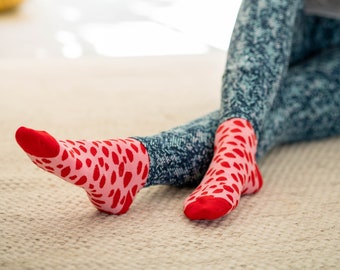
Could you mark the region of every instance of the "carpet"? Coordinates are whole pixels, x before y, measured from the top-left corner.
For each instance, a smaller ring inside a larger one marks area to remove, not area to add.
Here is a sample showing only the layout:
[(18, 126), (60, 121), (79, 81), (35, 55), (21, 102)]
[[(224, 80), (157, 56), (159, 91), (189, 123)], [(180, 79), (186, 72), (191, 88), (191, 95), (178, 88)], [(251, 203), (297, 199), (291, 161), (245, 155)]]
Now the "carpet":
[(141, 190), (127, 215), (111, 216), (94, 210), (83, 191), (35, 167), (16, 144), (14, 138), (15, 129), (21, 125), (47, 130), (58, 138), (83, 139), (103, 139), (139, 135), (151, 135), (189, 121), (218, 108), (220, 83), (225, 57), (221, 52), (198, 56), (118, 58), (107, 59), (93, 58), (77, 60), (5, 60), (0, 62), (1, 85), (0, 148), (0, 269), (337, 269), (340, 263), (340, 137), (317, 141), (299, 143), (277, 147), (259, 164), (265, 183), (263, 189), (256, 195), (243, 197), (237, 209), (226, 217), (212, 222), (204, 221), (193, 222), (185, 218), (182, 211), (183, 200), (192, 190), (165, 186), (155, 186)]

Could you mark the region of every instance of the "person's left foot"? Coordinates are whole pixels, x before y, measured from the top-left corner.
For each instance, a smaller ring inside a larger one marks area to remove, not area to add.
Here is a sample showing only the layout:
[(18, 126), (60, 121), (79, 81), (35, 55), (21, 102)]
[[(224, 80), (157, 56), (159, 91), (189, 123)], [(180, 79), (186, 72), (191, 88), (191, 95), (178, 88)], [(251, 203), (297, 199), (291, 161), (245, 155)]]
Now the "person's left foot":
[(195, 190), (186, 200), (184, 206), (184, 212), (187, 217), (192, 220), (213, 220), (221, 217), (227, 214), (237, 207), (240, 199), (241, 195), (256, 193), (262, 186), (262, 178), (255, 161), (255, 155), (257, 147), (257, 143), (255, 133), (250, 123), (243, 119), (239, 118), (235, 118), (226, 121), (220, 125), (216, 132), (214, 157), (201, 183)]

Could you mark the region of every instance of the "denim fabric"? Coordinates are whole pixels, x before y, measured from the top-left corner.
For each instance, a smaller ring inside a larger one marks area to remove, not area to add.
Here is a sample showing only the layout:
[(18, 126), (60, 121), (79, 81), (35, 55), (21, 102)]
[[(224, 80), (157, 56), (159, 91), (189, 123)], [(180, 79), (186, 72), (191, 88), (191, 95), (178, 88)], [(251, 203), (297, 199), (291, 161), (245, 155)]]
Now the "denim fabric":
[(329, 19), (312, 16), (306, 16), (303, 12), (303, 0), (246, 0), (242, 4), (232, 37), (222, 84), (222, 98), (220, 110), (200, 118), (190, 123), (150, 137), (134, 137), (144, 144), (148, 151), (150, 159), (150, 170), (147, 185), (166, 184), (179, 186), (196, 185), (201, 181), (213, 155), (214, 134), (219, 124), (227, 119), (234, 117), (246, 118), (253, 124), (259, 140), (257, 158), (261, 158), (276, 145), (295, 141), (316, 139), (340, 134), (340, 80), (339, 76), (340, 64), (340, 20)]

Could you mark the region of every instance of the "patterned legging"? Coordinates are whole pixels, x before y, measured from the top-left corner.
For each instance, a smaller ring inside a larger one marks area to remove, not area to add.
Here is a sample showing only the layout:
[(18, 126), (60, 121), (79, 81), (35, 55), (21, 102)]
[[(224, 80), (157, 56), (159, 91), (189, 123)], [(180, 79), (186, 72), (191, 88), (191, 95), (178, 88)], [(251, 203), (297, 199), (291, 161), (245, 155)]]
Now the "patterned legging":
[(219, 124), (230, 118), (239, 117), (249, 120), (254, 126), (258, 139), (257, 159), (261, 158), (276, 145), (298, 141), (322, 138), (340, 134), (340, 21), (314, 16), (307, 16), (303, 10), (303, 0), (245, 0), (241, 6), (230, 45), (222, 85), (221, 109), (190, 123), (150, 137), (137, 137), (148, 149), (151, 164), (147, 185), (166, 184), (179, 186), (196, 185), (200, 182), (212, 158), (215, 132)]

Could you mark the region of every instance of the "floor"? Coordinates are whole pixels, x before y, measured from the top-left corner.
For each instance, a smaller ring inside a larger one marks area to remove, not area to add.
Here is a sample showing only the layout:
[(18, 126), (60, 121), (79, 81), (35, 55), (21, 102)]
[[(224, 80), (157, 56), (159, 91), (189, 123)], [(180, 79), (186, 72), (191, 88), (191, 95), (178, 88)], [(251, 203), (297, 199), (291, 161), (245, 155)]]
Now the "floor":
[(234, 20), (236, 0), (148, 0), (24, 0), (23, 5), (15, 12), (0, 14), (0, 198), (0, 269), (51, 269), (55, 270), (82, 269), (277, 269), (339, 269), (340, 261), (340, 180), (340, 138), (284, 146), (276, 149), (260, 164), (265, 183), (262, 191), (253, 196), (244, 196), (238, 208), (226, 217), (215, 222), (190, 222), (183, 214), (183, 201), (192, 190), (161, 186), (142, 189), (128, 213), (121, 216), (111, 216), (95, 211), (83, 191), (36, 168), (18, 147), (14, 139), (15, 130), (21, 125), (47, 130), (59, 138), (82, 139), (102, 139), (152, 134), (189, 121), (219, 107), (220, 75), (223, 71), (224, 57)]
[(241, 0), (226, 1), (220, 0), (156, 0), (102, 0), (98, 1), (86, 0), (24, 0), (20, 8), (13, 11), (0, 14), (0, 58), (67, 58), (76, 59), (82, 57), (126, 57), (164, 55), (195, 55), (204, 54), (214, 51), (226, 51)]

